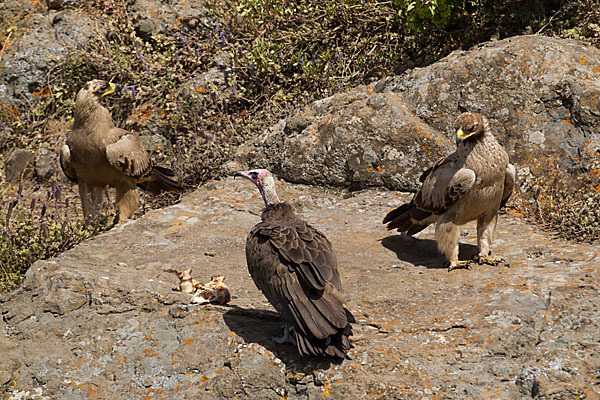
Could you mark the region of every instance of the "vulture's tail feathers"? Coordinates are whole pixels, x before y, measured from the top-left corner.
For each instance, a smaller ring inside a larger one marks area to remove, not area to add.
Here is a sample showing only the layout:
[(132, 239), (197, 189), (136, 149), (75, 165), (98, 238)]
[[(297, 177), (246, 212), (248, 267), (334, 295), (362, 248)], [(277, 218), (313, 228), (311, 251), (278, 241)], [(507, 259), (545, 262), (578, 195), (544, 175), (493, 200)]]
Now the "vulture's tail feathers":
[(185, 189), (182, 185), (173, 178), (175, 175), (173, 171), (163, 167), (153, 166), (151, 172), (146, 178), (141, 180), (137, 185), (139, 188), (156, 195), (166, 191), (184, 191)]
[(348, 351), (354, 347), (348, 338), (353, 335), (351, 323), (355, 322), (355, 319), (348, 309), (344, 309), (348, 318), (348, 323), (345, 328), (338, 330), (335, 334), (323, 339), (308, 338), (296, 331), (296, 340), (298, 352), (303, 356), (331, 356), (331, 357), (343, 359)]
[(426, 228), (429, 224), (433, 222), (431, 218), (433, 214), (430, 212), (419, 209), (411, 203), (406, 203), (399, 207), (389, 212), (385, 217), (382, 224), (387, 224), (387, 229), (392, 230), (396, 229), (400, 232), (405, 232), (409, 235), (413, 235)]

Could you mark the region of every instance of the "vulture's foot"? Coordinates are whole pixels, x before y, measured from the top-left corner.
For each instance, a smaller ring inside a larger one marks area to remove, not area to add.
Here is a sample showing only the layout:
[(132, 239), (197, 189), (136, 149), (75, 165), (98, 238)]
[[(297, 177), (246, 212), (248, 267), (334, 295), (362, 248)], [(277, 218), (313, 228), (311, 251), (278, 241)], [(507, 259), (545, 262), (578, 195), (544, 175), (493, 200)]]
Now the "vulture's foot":
[(282, 344), (289, 343), (295, 345), (296, 345), (295, 334), (295, 328), (292, 326), (288, 326), (287, 323), (284, 327), (284, 332), (282, 337), (272, 337), (272, 339), (275, 343)]
[(454, 261), (450, 261), (448, 264), (448, 270), (449, 272), (456, 269), (471, 269), (471, 265), (470, 260), (465, 260), (461, 261), (455, 260)]
[(479, 256), (475, 256), (474, 260), (480, 265), (485, 264), (493, 266), (504, 265), (509, 266), (509, 264), (502, 258), (500, 257), (486, 256), (477, 255)]

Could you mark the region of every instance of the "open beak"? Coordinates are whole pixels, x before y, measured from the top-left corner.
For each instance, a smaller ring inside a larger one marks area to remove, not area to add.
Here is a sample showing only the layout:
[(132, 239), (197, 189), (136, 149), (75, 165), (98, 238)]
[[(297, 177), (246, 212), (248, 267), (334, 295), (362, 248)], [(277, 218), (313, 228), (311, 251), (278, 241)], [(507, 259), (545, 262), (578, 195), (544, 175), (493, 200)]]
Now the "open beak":
[(100, 96), (103, 97), (110, 94), (115, 93), (115, 92), (120, 90), (120, 86), (111, 82), (109, 82), (110, 87), (111, 88)]

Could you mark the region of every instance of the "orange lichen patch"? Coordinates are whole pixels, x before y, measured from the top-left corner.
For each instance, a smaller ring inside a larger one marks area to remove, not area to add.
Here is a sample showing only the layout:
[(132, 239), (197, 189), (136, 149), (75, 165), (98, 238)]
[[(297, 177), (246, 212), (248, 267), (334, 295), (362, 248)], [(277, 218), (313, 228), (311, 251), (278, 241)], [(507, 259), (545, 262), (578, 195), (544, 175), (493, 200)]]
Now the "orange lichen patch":
[(569, 120), (563, 119), (562, 121), (568, 125), (571, 126), (573, 125)]
[(322, 395), (325, 397), (330, 397), (331, 395), (330, 388), (330, 384), (329, 382), (325, 382), (323, 386), (323, 391)]
[[(153, 106), (148, 102), (145, 102), (138, 107), (132, 111), (131, 115), (127, 118), (126, 124), (136, 124), (144, 126), (152, 117), (152, 115), (156, 113), (157, 108)], [(164, 114), (164, 110), (162, 110), (161, 113)]]
[(192, 338), (188, 338), (184, 343), (184, 345), (188, 345), (192, 343), (193, 341), (193, 339)]
[(91, 399), (99, 399), (103, 398), (103, 394), (94, 386), (90, 384), (79, 384), (79, 385), (72, 381), (71, 386), (73, 390), (80, 390), (86, 393), (86, 398)]
[(384, 170), (379, 166), (377, 166), (377, 171), (378, 173), (382, 173)]
[(593, 70), (595, 72), (600, 72), (600, 66), (595, 66)]
[(584, 57), (579, 57), (579, 62), (583, 65), (585, 65), (587, 61)]
[(427, 148), (424, 144), (421, 148), (421, 151), (425, 151)]
[(35, 97), (40, 97), (44, 98), (48, 96), (52, 95), (52, 91), (49, 89), (47, 85), (43, 85), (41, 88), (32, 94)]
[(372, 87), (370, 87), (366, 89), (367, 96), (368, 95), (370, 95), (374, 93), (374, 88)]
[(374, 168), (370, 167), (367, 169), (367, 173), (369, 173), (373, 171), (373, 169)]

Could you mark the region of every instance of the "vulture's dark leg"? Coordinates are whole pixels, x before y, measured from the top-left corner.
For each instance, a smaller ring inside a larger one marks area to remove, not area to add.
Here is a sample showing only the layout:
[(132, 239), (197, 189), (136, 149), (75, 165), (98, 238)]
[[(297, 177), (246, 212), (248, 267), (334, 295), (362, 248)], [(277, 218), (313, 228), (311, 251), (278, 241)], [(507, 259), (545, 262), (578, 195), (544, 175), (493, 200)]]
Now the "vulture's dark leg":
[(296, 345), (295, 334), (295, 328), (292, 326), (287, 325), (289, 324), (284, 324), (284, 332), (282, 337), (272, 337), (273, 341), (279, 344), (283, 344), (288, 343)]

